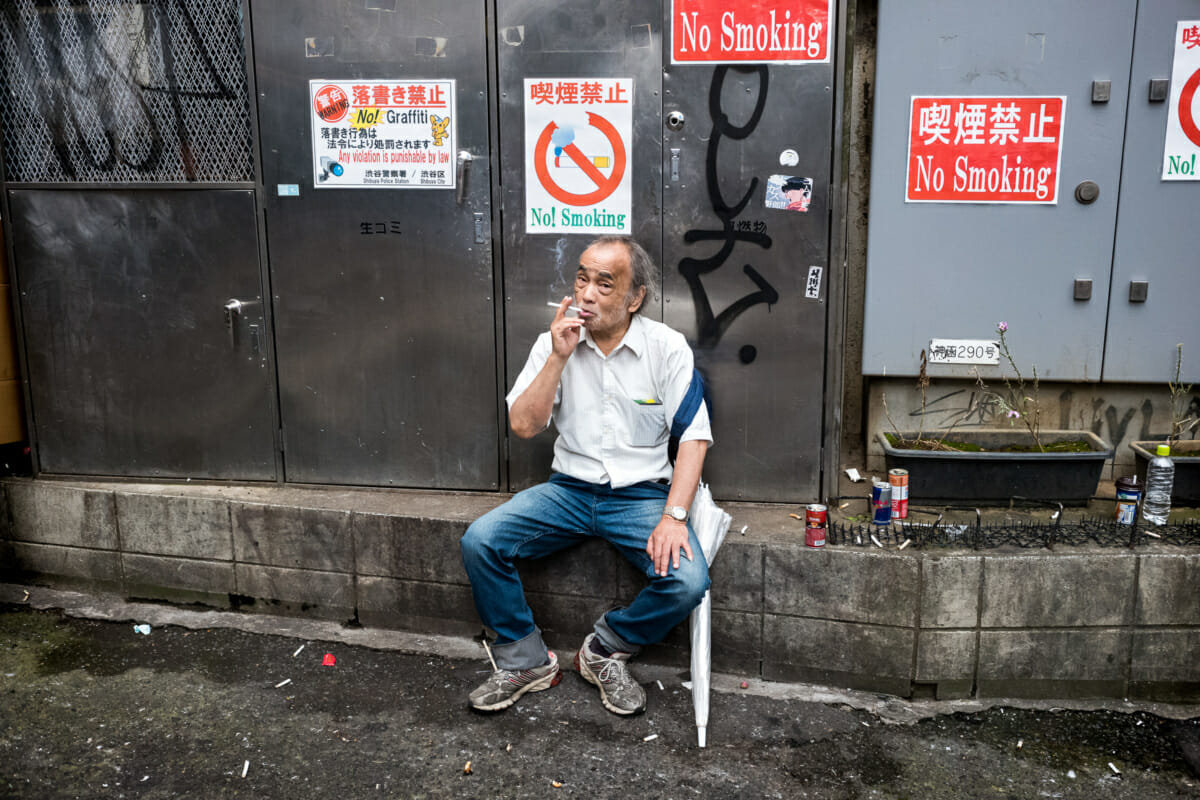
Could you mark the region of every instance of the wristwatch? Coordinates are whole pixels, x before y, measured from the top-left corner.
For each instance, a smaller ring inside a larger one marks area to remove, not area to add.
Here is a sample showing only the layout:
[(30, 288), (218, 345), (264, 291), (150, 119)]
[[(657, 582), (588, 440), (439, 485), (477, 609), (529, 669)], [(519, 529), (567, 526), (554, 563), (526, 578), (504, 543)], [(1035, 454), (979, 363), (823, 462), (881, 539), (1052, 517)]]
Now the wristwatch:
[(666, 506), (663, 512), (663, 516), (669, 517), (677, 521), (686, 523), (689, 515), (689, 511), (687, 508), (680, 506)]

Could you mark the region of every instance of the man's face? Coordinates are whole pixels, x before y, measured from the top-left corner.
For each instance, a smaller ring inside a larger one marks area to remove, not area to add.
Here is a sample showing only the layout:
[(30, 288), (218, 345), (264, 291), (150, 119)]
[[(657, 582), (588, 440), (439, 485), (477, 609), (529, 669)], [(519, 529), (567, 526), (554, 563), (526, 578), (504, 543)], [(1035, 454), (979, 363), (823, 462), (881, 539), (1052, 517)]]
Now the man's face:
[(811, 189), (807, 188), (796, 188), (784, 192), (785, 197), (788, 199), (789, 203), (793, 203), (800, 202), (802, 207), (806, 209), (811, 201)]
[(581, 256), (575, 284), (575, 302), (582, 310), (581, 317), (593, 338), (624, 332), (632, 314), (640, 306), (645, 293), (644, 287), (639, 290), (631, 300), (629, 294), (632, 283), (632, 272), (628, 254), (623, 246), (614, 244), (589, 247)]

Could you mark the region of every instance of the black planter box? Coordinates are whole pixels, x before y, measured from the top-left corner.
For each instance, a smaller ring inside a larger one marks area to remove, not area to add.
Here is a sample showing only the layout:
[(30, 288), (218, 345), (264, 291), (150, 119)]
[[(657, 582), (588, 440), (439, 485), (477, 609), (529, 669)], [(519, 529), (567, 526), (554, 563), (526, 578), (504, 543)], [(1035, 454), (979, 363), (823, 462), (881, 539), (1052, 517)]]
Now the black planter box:
[[(1175, 467), (1172, 491), (1172, 504), (1178, 506), (1195, 507), (1200, 506), (1200, 455), (1178, 455), (1172, 454), (1171, 458)], [(1150, 460), (1154, 457), (1156, 446), (1166, 441), (1131, 441), (1130, 446), (1136, 457), (1136, 473), (1144, 491), (1146, 475)]]
[[(884, 450), (888, 469), (901, 468), (909, 471), (909, 499), (912, 504), (947, 502), (991, 503), (1016, 497), (1060, 502), (1066, 505), (1085, 505), (1095, 493), (1106, 461), (1113, 456), (1114, 447), (1090, 431), (1044, 430), (1039, 434), (1044, 444), (1062, 441), (1088, 440), (1094, 449), (1089, 452), (1069, 453), (951, 452), (899, 449), (892, 446), (883, 432), (876, 434)], [(1021, 430), (976, 430), (951, 433), (950, 439), (995, 448), (1031, 442), (1029, 434)], [(916, 432), (901, 432), (901, 436), (912, 439)], [(926, 434), (926, 438), (937, 438), (937, 434)]]

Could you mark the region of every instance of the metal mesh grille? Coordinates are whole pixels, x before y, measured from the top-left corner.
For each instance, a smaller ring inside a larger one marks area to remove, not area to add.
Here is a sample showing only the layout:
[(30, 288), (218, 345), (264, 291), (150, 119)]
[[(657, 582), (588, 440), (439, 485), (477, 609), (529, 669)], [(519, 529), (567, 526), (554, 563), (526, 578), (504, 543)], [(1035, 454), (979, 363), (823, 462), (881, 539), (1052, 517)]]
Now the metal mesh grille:
[(827, 530), (827, 542), (832, 545), (870, 548), (880, 546), (894, 550), (899, 544), (916, 550), (932, 548), (1004, 549), (1053, 549), (1056, 545), (1109, 547), (1180, 546), (1192, 547), (1200, 544), (1200, 520), (1189, 520), (1153, 528), (1138, 524), (1129, 527), (1110, 519), (1082, 519), (1071, 522), (984, 524), (976, 520), (947, 521), (939, 517), (936, 522), (894, 522), (888, 525), (864, 525), (831, 521)]
[(17, 182), (216, 182), (252, 180), (252, 153), (240, 0), (7, 0), (0, 6), (0, 80), (5, 96), (0, 108), (7, 180)]

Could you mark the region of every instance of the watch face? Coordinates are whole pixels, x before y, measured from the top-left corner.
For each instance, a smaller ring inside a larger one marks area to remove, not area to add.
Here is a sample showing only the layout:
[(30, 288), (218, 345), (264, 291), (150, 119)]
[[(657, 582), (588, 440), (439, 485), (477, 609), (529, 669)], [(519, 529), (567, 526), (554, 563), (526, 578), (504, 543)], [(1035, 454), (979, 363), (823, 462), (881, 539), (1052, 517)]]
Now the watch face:
[(684, 521), (687, 516), (687, 510), (681, 507), (676, 506), (671, 508), (669, 511), (670, 516), (679, 521)]

